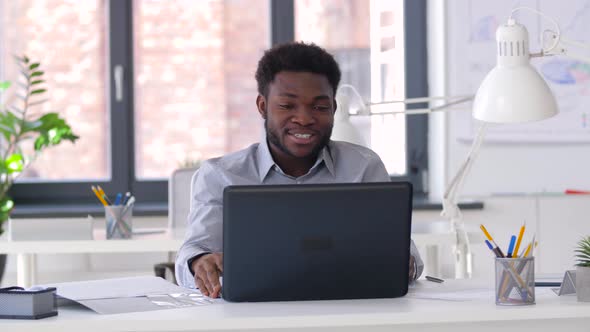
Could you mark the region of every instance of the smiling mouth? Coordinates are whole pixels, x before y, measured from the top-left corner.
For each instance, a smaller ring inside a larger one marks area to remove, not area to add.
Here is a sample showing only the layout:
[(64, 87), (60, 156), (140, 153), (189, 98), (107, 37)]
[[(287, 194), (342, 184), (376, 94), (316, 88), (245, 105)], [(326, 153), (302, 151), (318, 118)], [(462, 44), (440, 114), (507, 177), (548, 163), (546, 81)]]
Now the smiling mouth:
[(288, 135), (291, 139), (293, 141), (297, 144), (308, 144), (314, 142), (317, 135), (316, 135), (312, 133), (288, 133)]

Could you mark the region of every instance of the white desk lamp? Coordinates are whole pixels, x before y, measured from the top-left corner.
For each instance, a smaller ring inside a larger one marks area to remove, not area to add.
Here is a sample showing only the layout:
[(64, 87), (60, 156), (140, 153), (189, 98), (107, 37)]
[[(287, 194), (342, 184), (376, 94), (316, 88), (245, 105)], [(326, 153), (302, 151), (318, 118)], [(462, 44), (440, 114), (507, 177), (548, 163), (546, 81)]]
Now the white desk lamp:
[[(588, 45), (562, 38), (558, 23), (537, 10), (525, 6), (513, 9), (506, 25), (499, 26), (496, 33), (497, 55), (497, 65), (490, 71), (481, 84), (474, 98), (473, 117), (482, 122), (468, 155), (448, 185), (443, 196), (443, 210), (440, 214), (450, 222), (451, 229), (456, 234), (456, 242), (454, 248), (457, 278), (471, 277), (471, 252), (460, 210), (457, 204), (457, 196), (478, 152), (484, 137), (488, 123), (506, 124), (539, 121), (552, 117), (558, 113), (557, 103), (553, 94), (545, 81), (530, 63), (530, 58), (555, 55), (564, 55), (590, 63), (590, 58), (568, 51), (567, 47), (573, 46), (590, 49)], [(430, 97), (409, 99), (382, 103), (362, 103), (361, 111), (353, 115), (410, 114), (422, 114), (446, 110), (451, 106), (470, 100), (468, 96), (458, 97)], [(553, 22), (556, 31), (546, 30), (543, 35), (552, 44), (535, 54), (530, 54), (528, 33), (525, 27), (517, 23), (511, 16), (518, 10), (529, 10)], [(369, 106), (393, 103), (415, 103), (426, 102), (443, 99), (450, 102), (436, 107), (417, 110), (404, 110), (381, 113), (372, 113)], [(347, 114), (335, 121), (335, 128), (342, 119), (348, 120), (348, 101), (340, 95), (339, 108)], [(343, 85), (343, 87), (352, 88), (359, 98), (358, 93), (351, 86)]]

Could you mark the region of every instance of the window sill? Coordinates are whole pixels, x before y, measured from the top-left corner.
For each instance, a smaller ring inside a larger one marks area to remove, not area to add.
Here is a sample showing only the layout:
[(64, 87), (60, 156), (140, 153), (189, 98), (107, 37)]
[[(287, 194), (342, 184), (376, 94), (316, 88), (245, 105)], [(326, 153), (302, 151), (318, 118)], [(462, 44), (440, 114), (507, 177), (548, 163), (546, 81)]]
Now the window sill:
[[(21, 204), (16, 206), (10, 217), (17, 218), (50, 218), (83, 217), (90, 215), (97, 217), (104, 216), (104, 208), (97, 204), (65, 204), (61, 205), (55, 204)], [(133, 210), (133, 216), (167, 216), (168, 212), (168, 203), (152, 202), (150, 203), (136, 203)]]

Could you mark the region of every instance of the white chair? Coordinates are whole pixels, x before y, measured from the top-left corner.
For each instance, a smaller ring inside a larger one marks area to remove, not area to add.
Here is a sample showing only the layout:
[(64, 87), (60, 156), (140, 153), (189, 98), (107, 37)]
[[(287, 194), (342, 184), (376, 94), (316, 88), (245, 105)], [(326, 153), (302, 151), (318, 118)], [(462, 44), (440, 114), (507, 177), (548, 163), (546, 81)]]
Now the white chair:
[[(175, 234), (183, 233), (186, 226), (187, 218), (190, 210), (192, 177), (196, 174), (198, 168), (182, 168), (174, 171), (169, 179), (168, 198), (168, 229)], [(174, 275), (174, 261), (175, 253), (171, 252), (169, 255), (169, 262), (156, 264), (154, 268), (155, 275), (176, 282)]]

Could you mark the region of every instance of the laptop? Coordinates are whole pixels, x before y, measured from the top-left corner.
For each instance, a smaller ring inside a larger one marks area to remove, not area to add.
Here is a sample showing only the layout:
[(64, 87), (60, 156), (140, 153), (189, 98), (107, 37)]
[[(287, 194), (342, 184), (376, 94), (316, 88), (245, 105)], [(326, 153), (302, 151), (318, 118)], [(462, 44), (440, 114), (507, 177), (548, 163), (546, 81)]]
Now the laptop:
[(225, 187), (223, 199), (223, 278), (222, 293), (225, 300), (235, 302), (392, 298), (405, 295), (408, 290), (408, 284), (412, 199), (412, 185), (406, 181), (379, 183), (231, 186)]

